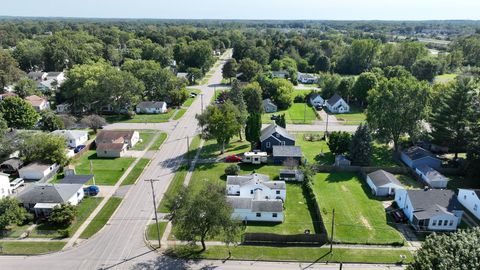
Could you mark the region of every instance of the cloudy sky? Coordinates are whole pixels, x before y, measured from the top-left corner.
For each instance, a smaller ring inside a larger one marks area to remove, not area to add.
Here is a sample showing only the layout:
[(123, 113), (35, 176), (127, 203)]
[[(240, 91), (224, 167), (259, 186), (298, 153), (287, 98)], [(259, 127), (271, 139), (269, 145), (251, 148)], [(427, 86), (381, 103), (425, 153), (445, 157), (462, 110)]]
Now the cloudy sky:
[(324, 20), (420, 20), (443, 19), (480, 19), (480, 0), (474, 0), (319, 0), (181, 0), (41, 0), (1, 0), (0, 15), (6, 16), (77, 17), (124, 18), (216, 19), (301, 19)]

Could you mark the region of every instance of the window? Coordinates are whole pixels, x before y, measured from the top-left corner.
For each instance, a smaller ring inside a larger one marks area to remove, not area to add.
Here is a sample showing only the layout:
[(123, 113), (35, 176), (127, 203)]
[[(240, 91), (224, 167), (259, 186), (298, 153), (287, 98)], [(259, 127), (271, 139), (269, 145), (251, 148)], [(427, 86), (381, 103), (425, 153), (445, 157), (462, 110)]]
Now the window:
[(449, 226), (453, 226), (453, 220), (450, 220), (449, 225)]
[(280, 194), (280, 191), (278, 190), (277, 189), (276, 194)]
[(432, 226), (436, 226), (437, 225), (437, 221), (435, 220), (433, 220), (432, 225)]
[(277, 213), (273, 213), (272, 216), (274, 218), (276, 218), (277, 217)]
[(478, 205), (476, 203), (474, 206), (474, 211), (477, 211), (478, 207)]
[(256, 213), (256, 217), (261, 217), (261, 213)]
[(271, 147), (271, 143), (270, 142), (266, 142), (266, 148), (270, 148)]
[(465, 194), (464, 197), (465, 201), (467, 198), (467, 196)]
[(104, 154), (107, 154), (107, 151), (104, 151)]
[(251, 189), (250, 194), (253, 194), (253, 190), (252, 191)]
[(448, 220), (444, 220), (443, 226), (447, 226), (448, 222)]
[(285, 145), (285, 141), (281, 141), (281, 145), (284, 146)]

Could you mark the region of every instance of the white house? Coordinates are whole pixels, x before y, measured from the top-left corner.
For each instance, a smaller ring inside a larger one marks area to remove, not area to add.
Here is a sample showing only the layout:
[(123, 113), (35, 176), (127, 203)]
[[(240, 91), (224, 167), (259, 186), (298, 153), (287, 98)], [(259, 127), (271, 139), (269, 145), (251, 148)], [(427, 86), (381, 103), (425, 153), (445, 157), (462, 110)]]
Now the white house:
[(30, 72), (27, 76), (31, 79), (37, 82), (37, 88), (41, 91), (45, 91), (52, 90), (62, 85), (66, 78), (64, 72)]
[(394, 195), (396, 190), (403, 189), (403, 186), (397, 178), (392, 174), (383, 170), (378, 170), (368, 174), (366, 180), (367, 183), (371, 189), (373, 195), (378, 196), (387, 196)]
[(39, 112), (49, 108), (49, 102), (45, 99), (36, 95), (31, 95), (33, 96), (29, 96), (25, 97), (25, 100), (32, 105), (37, 112)]
[(278, 78), (287, 79), (289, 76), (289, 72), (285, 70), (282, 70), (278, 71), (272, 71), (271, 73), (271, 77), (274, 78)]
[(20, 193), (18, 196), (19, 201), (28, 209), (33, 209), (37, 217), (48, 216), (54, 207), (61, 204), (65, 204), (78, 205), (84, 197), (83, 185), (79, 184), (48, 184), (44, 183), (42, 184), (33, 184)]
[(284, 181), (271, 181), (267, 175), (258, 174), (254, 174), (242, 176), (227, 176), (227, 201), (233, 208), (232, 218), (244, 221), (258, 221), (279, 222), (283, 222), (283, 203), (286, 197), (286, 185)]
[(59, 103), (56, 107), (56, 112), (59, 114), (64, 114), (69, 113), (70, 109), (70, 104), (64, 103), (60, 104)]
[(126, 144), (128, 148), (135, 146), (138, 142), (140, 138), (139, 133), (138, 131), (129, 130), (129, 131), (106, 130), (101, 130), (103, 131), (100, 131), (95, 139), (97, 146), (101, 145), (99, 144), (111, 143), (109, 144), (116, 143)]
[(138, 113), (149, 114), (153, 114), (166, 113), (167, 111), (167, 106), (165, 102), (155, 101), (144, 101), (137, 104), (136, 108), (136, 112)]
[(325, 104), (329, 111), (333, 113), (347, 113), (350, 111), (350, 107), (349, 106), (343, 98), (337, 94), (335, 94), (325, 102)]
[(19, 170), (19, 177), (20, 177), (26, 180), (40, 180), (45, 177), (49, 175), (51, 173), (56, 169), (57, 169), (57, 165), (55, 164), (46, 164), (38, 162), (34, 162), (25, 166), (20, 169)]
[(478, 219), (480, 219), (480, 190), (478, 189), (465, 189), (459, 188), (458, 191), (458, 195), (457, 197), (459, 202), (468, 210)]
[(449, 179), (440, 173), (436, 170), (427, 165), (421, 165), (415, 169), (416, 173), (430, 186), (433, 188), (446, 188), (448, 183)]
[(412, 226), (417, 230), (422, 231), (455, 231), (460, 223), (463, 212), (462, 207), (453, 191), (449, 190), (428, 189), (422, 190), (412, 190), (398, 189), (395, 193), (395, 201), (398, 206), (402, 210)]
[(80, 130), (55, 130), (50, 134), (64, 137), (68, 147), (70, 147), (74, 148), (80, 145), (84, 145), (88, 140), (88, 131)]
[(8, 174), (0, 173), (0, 199), (1, 199), (10, 195), (12, 192), (10, 185), (9, 175)]
[(325, 102), (323, 98), (317, 93), (313, 93), (312, 95), (311, 93), (309, 100), (310, 104), (314, 107), (323, 106)]
[(318, 79), (318, 77), (312, 74), (302, 73), (298, 72), (298, 75), (297, 80), (302, 83), (305, 84), (312, 84), (317, 83)]

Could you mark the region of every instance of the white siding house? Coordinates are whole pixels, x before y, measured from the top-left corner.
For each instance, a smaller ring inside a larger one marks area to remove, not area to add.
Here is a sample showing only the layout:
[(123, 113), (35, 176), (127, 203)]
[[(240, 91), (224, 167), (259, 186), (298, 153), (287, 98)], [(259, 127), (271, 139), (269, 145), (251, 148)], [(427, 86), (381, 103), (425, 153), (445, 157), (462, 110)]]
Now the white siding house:
[(27, 180), (39, 180), (47, 176), (55, 170), (57, 166), (56, 164), (45, 164), (38, 162), (33, 162), (24, 167), (20, 169), (19, 170), (19, 177), (20, 177)]
[(424, 230), (433, 231), (455, 231), (460, 223), (463, 212), (461, 206), (454, 192), (450, 190), (438, 190), (432, 189), (428, 190), (407, 190), (401, 189), (396, 191), (395, 196), (395, 201), (398, 206), (402, 210), (412, 226), (417, 230), (424, 231)]
[(88, 140), (88, 131), (78, 130), (56, 130), (50, 134), (64, 137), (68, 147), (70, 147), (74, 148), (80, 145), (81, 145), (85, 144)]
[(8, 196), (12, 193), (10, 185), (9, 176), (8, 174), (0, 173), (0, 199), (4, 198), (4, 197)]
[(317, 93), (313, 93), (315, 94), (311, 94), (309, 100), (310, 104), (314, 107), (323, 106), (325, 102), (323, 98)]
[(421, 165), (415, 169), (416, 172), (430, 187), (435, 188), (446, 188), (448, 183), (449, 179), (434, 169), (427, 165)]
[(136, 112), (140, 114), (155, 114), (166, 113), (167, 111), (167, 105), (165, 102), (153, 101), (143, 101), (145, 102), (140, 102), (136, 107)]
[(472, 190), (474, 189), (461, 189), (460, 187), (458, 194), (458, 199), (461, 204), (468, 210), (478, 219), (480, 219), (480, 190), (478, 189)]
[(347, 113), (350, 111), (350, 107), (349, 106), (343, 98), (337, 94), (334, 94), (331, 98), (327, 100), (325, 104), (329, 111), (333, 113)]
[(389, 196), (394, 195), (396, 190), (403, 189), (403, 186), (396, 177), (392, 174), (383, 170), (378, 170), (367, 175), (366, 181), (372, 191), (372, 194), (376, 196)]

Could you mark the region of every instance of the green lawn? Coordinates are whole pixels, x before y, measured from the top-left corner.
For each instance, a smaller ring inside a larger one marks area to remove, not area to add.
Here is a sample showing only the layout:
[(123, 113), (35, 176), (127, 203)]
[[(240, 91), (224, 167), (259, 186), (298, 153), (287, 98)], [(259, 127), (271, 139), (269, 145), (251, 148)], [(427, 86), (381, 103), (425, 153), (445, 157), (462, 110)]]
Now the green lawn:
[[(158, 240), (157, 234), (156, 223), (152, 223), (154, 224), (149, 224), (147, 228), (147, 240)], [(167, 222), (159, 222), (160, 236), (161, 239), (165, 231), (167, 224)]]
[(381, 144), (377, 142), (374, 142), (373, 145), (371, 162), (372, 166), (393, 166), (391, 167), (399, 166), (395, 161), (393, 158), (393, 149), (387, 145), (385, 144)]
[(174, 115), (173, 120), (178, 120), (183, 117), (183, 116), (186, 112), (187, 110), (184, 108), (180, 108), (182, 109), (179, 109), (177, 113)]
[[(239, 245), (235, 247), (230, 247), (231, 255), (229, 259), (236, 260), (283, 261), (298, 261), (315, 263), (326, 262), (374, 263), (396, 263), (400, 262), (400, 255), (407, 255), (406, 263), (411, 262), (413, 258), (412, 254), (407, 250), (390, 250), (368, 249), (352, 249), (334, 248), (331, 254), (328, 247), (280, 247)], [(200, 252), (200, 247), (178, 246), (173, 250), (171, 249), (166, 252), (172, 256), (181, 257), (189, 259), (226, 259), (228, 256), (228, 249), (224, 246), (209, 246), (205, 252)]]
[(480, 183), (478, 179), (465, 177), (466, 176), (452, 175), (446, 175), (450, 180), (447, 185), (448, 189), (454, 189), (463, 188), (476, 189), (480, 189)]
[(434, 81), (434, 82), (439, 83), (447, 83), (455, 79), (458, 75), (459, 74), (449, 73), (448, 74), (444, 74), (435, 76)]
[(121, 185), (131, 185), (135, 183), (143, 171), (145, 167), (146, 167), (150, 160), (145, 158), (141, 158), (128, 175), (124, 180)]
[[(0, 234), (0, 239), (3, 238), (19, 238), (28, 228), (32, 224), (25, 224), (23, 225), (16, 225), (10, 226), (9, 225), (8, 230), (2, 232), (1, 236)], [(5, 234), (2, 233), (4, 232)]]
[(107, 121), (109, 123), (115, 123), (119, 122), (126, 123), (155, 123), (168, 122), (171, 117), (176, 110), (176, 109), (169, 108), (167, 113), (163, 114), (137, 114), (132, 118), (127, 117), (129, 116), (123, 115), (103, 115), (103, 116)]
[(167, 190), (165, 193), (163, 198), (158, 207), (158, 212), (164, 213), (168, 213), (168, 210), (166, 206), (166, 198), (171, 196), (175, 196), (183, 185), (184, 180), (187, 173), (187, 165), (183, 165), (178, 169), (169, 185)]
[(397, 178), (402, 184), (406, 189), (412, 189), (423, 188), (423, 187), (422, 183), (419, 182), (407, 175), (395, 175)]
[(334, 163), (335, 159), (334, 155), (331, 153), (326, 141), (324, 140), (313, 141), (305, 140), (305, 137), (312, 137), (312, 135), (319, 137), (323, 137), (323, 133), (314, 133), (296, 134), (296, 145), (301, 147), (303, 154), (307, 159), (309, 163), (317, 163), (325, 165), (331, 165)]
[(205, 142), (200, 155), (200, 158), (204, 159), (205, 158), (216, 158), (221, 156), (225, 156), (244, 153), (250, 150), (250, 143), (243, 138), (243, 142), (239, 140), (239, 137), (235, 136), (228, 145), (225, 146), (225, 153), (222, 155), (220, 155), (221, 146), (217, 145), (216, 140), (209, 140)]
[(103, 198), (99, 197), (86, 197), (77, 207), (77, 215), (75, 220), (70, 226), (66, 227), (61, 227), (54, 225), (46, 223), (39, 224), (29, 235), (29, 237), (36, 238), (55, 238), (60, 237), (57, 231), (59, 229), (68, 229), (70, 236), (74, 234), (87, 218), (96, 208)]
[(107, 223), (111, 216), (120, 204), (122, 200), (121, 198), (115, 197), (111, 197), (97, 214), (90, 223), (85, 229), (80, 236), (80, 238), (87, 239), (94, 235), (96, 233)]
[(287, 124), (313, 124), (313, 121), (317, 119), (316, 113), (314, 109), (304, 103), (293, 103), (289, 109), (285, 110), (280, 110), (274, 113), (266, 113), (262, 114), (262, 123), (267, 124), (272, 123), (271, 116), (276, 115), (285, 114)]
[(153, 142), (153, 143), (148, 150), (158, 150), (162, 144), (163, 144), (167, 137), (167, 134), (165, 133), (160, 133), (159, 137), (157, 137), (156, 141)]
[[(53, 241), (49, 242), (0, 242), (2, 249), (1, 255), (31, 255), (49, 253), (58, 251), (62, 249), (66, 243), (62, 241)], [(32, 269), (34, 268), (32, 265)]]
[[(93, 172), (95, 176), (95, 181), (97, 185), (115, 185), (115, 184), (134, 160), (134, 158), (98, 158), (95, 150), (89, 150), (77, 160), (73, 163), (76, 167), (76, 174), (90, 174), (90, 162), (92, 162)], [(87, 184), (94, 184), (90, 180)]]
[(351, 125), (357, 125), (365, 121), (366, 120), (366, 116), (363, 109), (353, 105), (350, 107), (350, 111), (349, 113), (339, 114), (335, 114), (337, 120), (341, 121), (345, 121), (344, 124)]
[(303, 234), (305, 230), (309, 230), (313, 233), (315, 231), (311, 216), (308, 207), (307, 202), (302, 192), (301, 184), (287, 183), (287, 193), (284, 205), (284, 212), (285, 218), (283, 223), (259, 222), (249, 222), (247, 228), (246, 232), (276, 233), (277, 234)]
[(141, 140), (130, 150), (144, 150), (146, 147), (150, 142), (155, 134), (151, 132), (140, 132), (140, 138)]
[(335, 209), (335, 220), (334, 241), (342, 243), (373, 244), (386, 244), (403, 243), (403, 239), (399, 232), (392, 226), (387, 223), (387, 215), (381, 202), (369, 196), (370, 192), (365, 182), (360, 181), (356, 175), (352, 173), (320, 173), (315, 176), (313, 188), (317, 198), (328, 233), (331, 235), (332, 209)]

